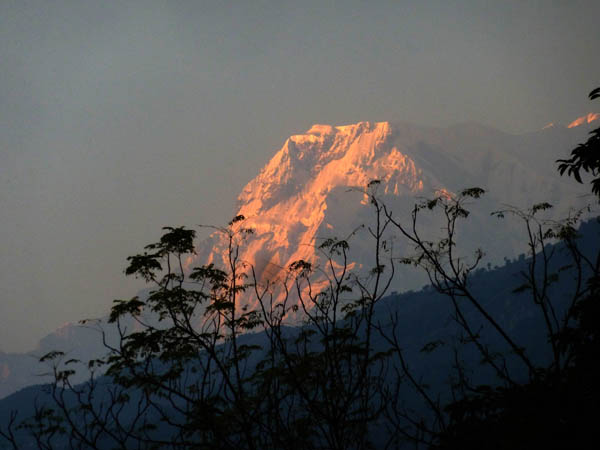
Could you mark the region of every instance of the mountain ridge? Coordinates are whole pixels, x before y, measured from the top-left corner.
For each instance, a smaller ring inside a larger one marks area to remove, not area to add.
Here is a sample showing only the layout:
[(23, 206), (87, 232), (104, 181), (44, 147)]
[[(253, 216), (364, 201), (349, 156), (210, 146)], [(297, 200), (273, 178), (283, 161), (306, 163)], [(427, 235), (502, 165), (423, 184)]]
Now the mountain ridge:
[[(516, 136), (484, 125), (468, 123), (441, 129), (402, 122), (359, 122), (355, 124), (337, 126), (315, 124), (304, 133), (290, 136), (257, 176), (249, 182), (239, 195), (235, 211), (248, 217), (244, 224), (257, 230), (241, 254), (241, 258), (254, 264), (259, 280), (265, 281), (284, 277), (290, 262), (300, 259), (322, 264), (317, 245), (328, 237), (348, 238), (354, 256), (351, 265), (357, 271), (369, 269), (374, 264), (366, 256), (370, 255), (365, 231), (360, 225), (369, 224), (373, 217), (361, 189), (374, 178), (382, 179), (379, 192), (395, 214), (409, 213), (418, 198), (434, 195), (442, 189), (449, 193), (477, 185), (489, 191), (467, 222), (463, 242), (485, 243), (489, 263), (494, 264), (523, 251), (520, 229), (489, 217), (489, 212), (507, 203), (525, 207), (542, 200), (557, 204), (556, 217), (568, 211), (573, 197), (585, 191), (570, 180), (558, 177), (554, 160), (568, 155), (569, 151), (586, 137), (587, 125), (572, 128), (554, 127)], [(57, 348), (70, 350), (73, 357), (87, 356), (102, 351), (97, 331), (68, 323), (64, 328), (42, 339), (37, 349), (23, 354), (0, 353), (0, 398), (26, 385), (40, 382), (39, 374), (48, 370), (36, 361), (45, 352)], [(190, 265), (212, 262), (224, 267), (224, 242), (219, 235), (214, 235), (201, 243), (198, 257), (186, 263)], [(414, 272), (398, 275), (398, 282), (391, 288), (401, 292), (425, 285), (424, 275)], [(484, 242), (492, 226), (498, 237), (494, 242)], [(436, 224), (425, 223), (425, 231), (436, 237)], [(398, 253), (411, 250), (395, 246)]]
[[(449, 196), (467, 187), (480, 186), (490, 193), (482, 203), (486, 211), (473, 214), (478, 227), (469, 230), (471, 237), (482, 242), (482, 231), (492, 223), (488, 213), (507, 204), (525, 207), (545, 200), (557, 206), (555, 216), (567, 213), (572, 206), (571, 201), (578, 193), (578, 187), (557, 175), (553, 163), (581, 138), (581, 134), (565, 128), (524, 135), (511, 135), (485, 126), (470, 124), (458, 125), (444, 129), (389, 122), (359, 122), (355, 124), (336, 126), (316, 123), (304, 133), (290, 136), (257, 176), (246, 185), (238, 197), (235, 216), (245, 217), (244, 227), (252, 228), (254, 233), (240, 250), (240, 259), (255, 267), (258, 281), (267, 282), (266, 276), (280, 275), (293, 262), (301, 259), (314, 264), (324, 263), (317, 249), (319, 240), (350, 235), (369, 222), (369, 205), (361, 191), (372, 179), (380, 180), (378, 195), (396, 212), (409, 213), (416, 199), (444, 193)], [(197, 257), (187, 262), (190, 265), (208, 262), (227, 267), (226, 238), (215, 233), (202, 244)], [(517, 240), (510, 237), (512, 230), (499, 237), (506, 242), (488, 252), (495, 260), (516, 254), (519, 249)], [(410, 283), (412, 277), (405, 277), (401, 284), (408, 282), (404, 289), (416, 288), (424, 279)], [(356, 268), (369, 268), (368, 262), (360, 259), (353, 261)], [(359, 254), (366, 254), (366, 250), (359, 243)], [(435, 223), (426, 231), (435, 232)], [(548, 152), (549, 141), (555, 141)], [(406, 247), (397, 248), (401, 252), (406, 251)]]

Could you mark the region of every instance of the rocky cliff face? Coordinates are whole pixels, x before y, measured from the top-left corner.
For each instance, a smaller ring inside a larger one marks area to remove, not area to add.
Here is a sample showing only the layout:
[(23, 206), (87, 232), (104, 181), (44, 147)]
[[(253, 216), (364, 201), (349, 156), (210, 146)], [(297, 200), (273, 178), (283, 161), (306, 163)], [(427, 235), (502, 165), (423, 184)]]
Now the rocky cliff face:
[[(243, 225), (256, 231), (240, 249), (240, 260), (255, 266), (258, 281), (264, 282), (282, 278), (291, 263), (300, 259), (322, 266), (325, 260), (316, 247), (328, 237), (346, 238), (350, 236), (352, 268), (357, 271), (370, 269), (374, 264), (372, 247), (363, 226), (373, 224), (374, 212), (360, 191), (372, 180), (379, 179), (378, 194), (392, 210), (396, 218), (407, 219), (418, 197), (428, 197), (440, 192), (450, 194), (475, 185), (489, 192), (465, 223), (463, 247), (466, 253), (480, 247), (486, 251), (489, 261), (497, 261), (525, 250), (523, 237), (516, 222), (506, 221), (501, 223), (489, 213), (505, 204), (524, 207), (546, 200), (556, 206), (554, 216), (565, 214), (577, 201), (578, 187), (572, 181), (558, 176), (554, 161), (567, 155), (571, 148), (582, 139), (583, 133), (557, 127), (516, 137), (474, 123), (439, 129), (402, 124), (363, 122), (345, 126), (315, 125), (304, 134), (291, 136), (257, 176), (249, 182), (238, 197), (237, 214), (247, 218)], [(219, 266), (227, 266), (226, 240), (215, 234), (201, 244), (201, 251), (191, 264), (213, 262)], [(406, 271), (397, 277), (393, 288), (399, 290), (412, 289), (425, 282), (424, 277)], [(402, 257), (412, 250), (391, 229), (387, 239), (394, 242), (394, 251), (387, 256)], [(427, 216), (421, 225), (423, 233), (434, 238), (440, 235), (441, 222)]]

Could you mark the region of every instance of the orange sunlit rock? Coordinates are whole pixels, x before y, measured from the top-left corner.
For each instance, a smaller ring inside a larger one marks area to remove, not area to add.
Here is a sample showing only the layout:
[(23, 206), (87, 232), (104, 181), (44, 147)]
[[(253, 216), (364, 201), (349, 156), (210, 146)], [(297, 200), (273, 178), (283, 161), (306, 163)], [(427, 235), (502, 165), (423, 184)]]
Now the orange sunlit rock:
[[(255, 179), (249, 182), (238, 197), (237, 214), (246, 217), (243, 226), (255, 230), (240, 250), (240, 260), (253, 265), (257, 279), (262, 284), (285, 279), (290, 264), (300, 259), (315, 265), (323, 262), (323, 251), (318, 248), (323, 239), (332, 236), (345, 240), (352, 232), (361, 210), (369, 209), (368, 201), (361, 204), (362, 190), (372, 180), (379, 180), (378, 193), (385, 195), (416, 195), (424, 190), (423, 175), (414, 161), (393, 143), (391, 126), (388, 122), (362, 122), (346, 126), (314, 125), (305, 133), (291, 136)], [(196, 261), (186, 261), (186, 268), (195, 263), (213, 262), (218, 266), (226, 266), (226, 240), (214, 234), (204, 251), (200, 250)], [(313, 289), (324, 289), (323, 285), (313, 285)], [(334, 217), (336, 221), (335, 227), (330, 223)]]
[[(342, 272), (343, 256), (338, 256), (338, 263), (329, 265), (326, 249), (319, 247), (329, 239), (345, 240), (349, 244), (350, 252), (346, 261), (365, 281), (373, 271), (373, 240), (370, 232), (375, 224), (373, 207), (369, 193), (376, 193), (394, 215), (409, 212), (419, 200), (434, 195), (449, 199), (454, 197), (453, 190), (473, 184), (499, 193), (507, 201), (523, 201), (523, 192), (554, 192), (555, 168), (547, 181), (544, 175), (525, 166), (522, 160), (504, 149), (504, 135), (494, 132), (492, 142), (499, 141), (495, 148), (472, 146), (464, 144), (474, 138), (479, 139), (486, 130), (477, 126), (456, 127), (445, 130), (384, 122), (361, 122), (345, 126), (315, 125), (304, 133), (290, 136), (257, 176), (246, 185), (238, 197), (235, 214), (247, 218), (236, 226), (253, 229), (254, 233), (247, 235), (239, 250), (238, 273), (246, 272), (250, 284), (256, 279), (259, 290), (268, 289), (266, 304), (275, 304), (286, 299), (288, 308), (293, 304), (303, 309), (298, 296), (308, 295), (307, 286), (294, 288), (290, 264), (301, 260), (316, 268), (310, 289), (314, 295), (327, 287), (327, 278), (334, 279)], [(215, 233), (199, 244), (198, 253), (185, 262), (186, 267), (214, 262), (217, 267), (229, 270), (227, 235)], [(393, 234), (392, 227), (388, 227), (385, 234), (386, 257), (410, 255), (413, 249)], [(435, 216), (426, 216), (420, 224), (436, 240), (441, 226)], [(421, 282), (413, 274), (398, 275), (394, 282), (402, 289), (411, 288)], [(257, 292), (252, 288), (239, 299), (239, 304), (258, 308)], [(514, 232), (508, 232), (499, 252), (520, 244), (520, 239)], [(486, 212), (479, 223), (473, 220), (473, 233), (478, 233), (489, 216)], [(599, 118), (597, 114), (589, 114), (582, 120), (591, 121)]]
[(596, 120), (600, 119), (600, 113), (588, 113), (588, 114), (578, 118), (572, 122), (566, 127), (571, 128), (572, 128), (588, 123), (590, 123)]

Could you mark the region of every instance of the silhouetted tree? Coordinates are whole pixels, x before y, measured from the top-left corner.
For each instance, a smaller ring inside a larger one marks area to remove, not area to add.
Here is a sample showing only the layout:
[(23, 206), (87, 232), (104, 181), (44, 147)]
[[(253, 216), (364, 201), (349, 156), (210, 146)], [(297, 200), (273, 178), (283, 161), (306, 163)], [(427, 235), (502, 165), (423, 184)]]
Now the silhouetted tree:
[[(386, 225), (380, 205), (374, 200), (377, 222), (370, 230), (375, 242), (374, 267), (368, 280), (358, 278), (348, 271), (348, 242), (329, 238), (319, 245), (327, 264), (319, 269), (302, 260), (293, 263), (280, 283), (287, 295), (281, 300), (274, 300), (271, 281), (259, 284), (253, 265), (239, 259), (239, 248), (254, 230), (244, 227), (244, 216), (237, 216), (225, 227), (216, 229), (228, 242), (224, 269), (211, 264), (185, 270), (184, 261), (194, 253), (194, 230), (167, 227), (159, 242), (146, 246), (144, 253), (129, 257), (126, 274), (140, 277), (153, 286), (148, 297), (114, 301), (109, 321), (116, 324), (121, 337), (117, 346), (106, 345), (110, 351), (105, 359), (86, 362), (90, 369), (106, 368), (106, 375), (98, 378), (92, 370), (89, 382), (77, 386), (70, 382), (80, 361), (71, 360), (58, 364), (64, 353), (55, 350), (42, 359), (56, 362), (50, 391), (52, 402), (37, 406), (35, 415), (20, 425), (32, 438), (28, 443), (44, 449), (73, 448), (98, 449), (110, 448), (237, 449), (370, 449), (371, 427), (383, 411), (382, 397), (378, 393), (385, 381), (387, 353), (375, 352), (372, 345), (374, 305), (384, 296), (394, 274), (383, 275), (381, 239)], [(304, 320), (299, 328), (284, 325), (284, 318), (302, 309)], [(16, 447), (15, 418), (1, 435)], [(254, 310), (239, 301), (246, 294), (258, 305)], [(319, 270), (318, 286), (314, 284), (314, 273)], [(123, 323), (133, 323), (135, 329), (127, 329)]]
[[(492, 388), (488, 385), (466, 386), (467, 394), (446, 406), (450, 424), (435, 437), (432, 447), (442, 449), (488, 449), (543, 448), (555, 449), (574, 448), (587, 448), (596, 438), (597, 417), (600, 412), (600, 363), (598, 359), (600, 352), (600, 253), (589, 259), (576, 245), (575, 217), (557, 228), (544, 230), (541, 224), (535, 220), (535, 213), (551, 205), (542, 204), (536, 206), (528, 213), (512, 210), (524, 219), (528, 231), (531, 261), (528, 272), (523, 274), (525, 283), (519, 288), (529, 290), (534, 301), (540, 308), (547, 326), (547, 332), (553, 355), (552, 363), (546, 366), (531, 367), (529, 381), (522, 383), (508, 382)], [(571, 254), (577, 278), (574, 291), (563, 314), (557, 314), (547, 294), (548, 287), (557, 280), (558, 273), (548, 273), (550, 255), (546, 251), (545, 241), (549, 237), (563, 240)], [(600, 134), (600, 128), (596, 128), (586, 143), (581, 144), (571, 152), (571, 159), (559, 160), (559, 171), (561, 175), (566, 172), (582, 184), (581, 170), (597, 177), (592, 180), (592, 193), (600, 198)], [(600, 87), (590, 92), (590, 99), (600, 98)], [(461, 278), (461, 272), (453, 272), (453, 281)], [(524, 350), (516, 350), (519, 355), (526, 354)]]
[[(373, 241), (373, 267), (366, 278), (350, 272), (348, 240), (328, 239), (318, 245), (327, 264), (318, 268), (301, 259), (290, 265), (279, 280), (259, 282), (254, 266), (240, 259), (240, 248), (254, 231), (246, 227), (244, 216), (237, 216), (225, 227), (215, 229), (227, 242), (224, 268), (211, 264), (186, 269), (184, 262), (195, 252), (195, 231), (168, 227), (159, 241), (145, 247), (145, 252), (128, 258), (126, 274), (143, 278), (152, 288), (148, 296), (115, 301), (109, 317), (121, 334), (117, 346), (106, 342), (107, 357), (85, 362), (69, 360), (58, 350), (42, 358), (54, 362), (54, 381), (49, 387), (49, 401), (36, 402), (33, 417), (19, 423), (15, 413), (0, 431), (0, 437), (13, 448), (64, 449), (332, 449), (413, 448), (565, 448), (581, 446), (594, 432), (600, 398), (598, 302), (600, 254), (591, 257), (578, 246), (576, 230), (581, 212), (557, 223), (540, 218), (551, 205), (542, 202), (525, 211), (513, 208), (495, 212), (498, 217), (514, 216), (523, 222), (530, 256), (513, 295), (524, 294), (543, 325), (539, 342), (547, 341), (549, 360), (541, 360), (492, 309), (485, 295), (473, 288), (484, 251), (465, 256), (459, 243), (460, 227), (468, 219), (470, 204), (485, 193), (479, 188), (466, 189), (454, 196), (446, 193), (416, 204), (407, 223), (389, 209), (377, 194), (377, 179), (363, 189), (374, 210), (374, 222), (368, 229)], [(452, 385), (434, 390), (424, 380), (404, 342), (401, 310), (377, 317), (376, 308), (388, 291), (398, 263), (420, 267), (428, 275), (432, 288), (447, 299), (460, 333), (454, 342), (435, 340), (422, 346), (424, 356), (450, 348)], [(599, 175), (598, 128), (587, 142), (573, 150), (571, 159), (560, 161), (559, 170), (581, 180), (580, 171)], [(442, 239), (423, 236), (418, 223), (423, 214), (437, 214), (445, 224)], [(412, 245), (414, 254), (397, 258), (386, 244), (384, 233), (393, 229)], [(473, 351), (492, 376), (473, 379), (463, 354)], [(561, 241), (570, 261), (567, 266), (554, 266), (554, 241)], [(572, 277), (571, 292), (552, 296), (552, 287), (563, 277)], [(91, 371), (87, 383), (73, 384), (74, 368), (82, 363)], [(290, 316), (302, 315), (301, 326), (289, 327)], [(592, 192), (600, 197), (600, 177), (592, 181)], [(274, 294), (275, 285), (286, 294), (281, 301)], [(406, 402), (406, 390), (412, 391), (412, 401)], [(600, 96), (598, 88), (589, 97)]]

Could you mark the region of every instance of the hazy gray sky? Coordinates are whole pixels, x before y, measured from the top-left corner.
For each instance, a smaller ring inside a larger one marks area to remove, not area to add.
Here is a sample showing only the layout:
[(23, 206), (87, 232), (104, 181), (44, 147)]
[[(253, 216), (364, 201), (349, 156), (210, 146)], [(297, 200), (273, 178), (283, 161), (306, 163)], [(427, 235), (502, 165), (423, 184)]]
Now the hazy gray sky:
[(586, 94), (600, 83), (600, 1), (587, 1), (268, 1), (0, 0), (0, 350), (13, 351), (33, 348), (38, 339), (64, 322), (107, 313), (112, 299), (134, 295), (139, 285), (124, 278), (125, 258), (158, 237), (164, 225), (224, 224), (234, 212), (234, 198), (290, 135), (307, 130), (313, 123), (345, 124), (365, 120), (391, 120), (443, 126), (473, 120), (515, 133), (538, 129), (550, 122), (565, 123), (593, 109)]

